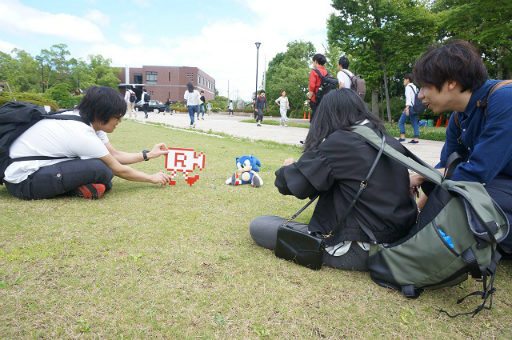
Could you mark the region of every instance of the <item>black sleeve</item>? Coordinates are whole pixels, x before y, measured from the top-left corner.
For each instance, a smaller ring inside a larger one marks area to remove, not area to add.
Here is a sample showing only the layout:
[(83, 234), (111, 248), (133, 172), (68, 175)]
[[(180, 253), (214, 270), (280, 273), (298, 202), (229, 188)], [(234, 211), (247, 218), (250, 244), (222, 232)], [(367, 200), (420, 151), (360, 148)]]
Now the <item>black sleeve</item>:
[(293, 195), (300, 199), (315, 197), (320, 192), (327, 191), (334, 183), (334, 179), (332, 175), (331, 167), (322, 153), (316, 148), (310, 151), (305, 152), (297, 162), (287, 166), (282, 167), (275, 172), (276, 176), (275, 185), (281, 194), (288, 195)]

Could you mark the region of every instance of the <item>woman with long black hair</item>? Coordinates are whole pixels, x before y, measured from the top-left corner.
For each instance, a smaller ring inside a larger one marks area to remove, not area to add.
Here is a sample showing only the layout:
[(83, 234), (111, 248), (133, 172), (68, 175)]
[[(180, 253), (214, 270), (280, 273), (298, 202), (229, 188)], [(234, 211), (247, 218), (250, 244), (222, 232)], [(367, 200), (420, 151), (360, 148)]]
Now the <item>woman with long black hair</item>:
[[(366, 105), (356, 92), (344, 88), (329, 92), (322, 100), (318, 107), (305, 142), (303, 155), (296, 162), (291, 158), (285, 160), (284, 166), (277, 170), (275, 184), (281, 194), (294, 196), (300, 199), (310, 198), (320, 195), (309, 225), (292, 221), (288, 224), (297, 230), (315, 235), (328, 233), (333, 230), (354, 198), (362, 182), (368, 173), (377, 155), (378, 151), (357, 135), (351, 131), (351, 127), (357, 125), (366, 125), (380, 135), (385, 134), (387, 143), (401, 153), (405, 155), (405, 148), (394, 138), (387, 134), (381, 121), (369, 111)], [(367, 270), (366, 260), (368, 255), (370, 237), (361, 228), (362, 223), (372, 232), (379, 243), (388, 243), (393, 242), (406, 235), (415, 222), (417, 211), (416, 203), (410, 195), (408, 170), (403, 166), (383, 155), (378, 162), (366, 188), (361, 195), (339, 231), (332, 237), (326, 240), (327, 245), (323, 257), (324, 264), (336, 268), (348, 270)], [(262, 216), (254, 219), (250, 225), (250, 233), (255, 242), (266, 248), (275, 249), (278, 227), (287, 220), (276, 216)]]
[(200, 95), (198, 91), (194, 89), (194, 88), (193, 84), (189, 83), (187, 83), (187, 91), (185, 91), (184, 95), (184, 99), (187, 100), (187, 106), (190, 118), (190, 128), (195, 128), (196, 125), (194, 120), (195, 114), (199, 112)]

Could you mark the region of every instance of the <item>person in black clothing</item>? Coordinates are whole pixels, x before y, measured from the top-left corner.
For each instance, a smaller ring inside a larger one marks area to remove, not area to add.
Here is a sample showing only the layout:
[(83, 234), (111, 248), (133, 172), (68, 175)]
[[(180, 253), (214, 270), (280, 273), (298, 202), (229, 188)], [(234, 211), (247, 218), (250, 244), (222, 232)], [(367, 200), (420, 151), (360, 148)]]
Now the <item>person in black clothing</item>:
[[(328, 93), (319, 105), (305, 142), (303, 154), (296, 163), (292, 158), (285, 160), (284, 166), (277, 170), (275, 184), (281, 194), (294, 196), (300, 199), (310, 198), (320, 195), (312, 217), (308, 225), (295, 222), (288, 223), (295, 229), (314, 234), (328, 234), (336, 225), (353, 199), (377, 156), (378, 151), (357, 135), (351, 132), (351, 125), (366, 125), (380, 135), (385, 134), (387, 143), (401, 153), (405, 155), (405, 148), (398, 141), (387, 134), (379, 118), (371, 114), (366, 105), (355, 91), (342, 88)], [(338, 233), (325, 241), (327, 245), (323, 258), (324, 264), (335, 268), (349, 270), (367, 270), (366, 262), (370, 239), (359, 225), (364, 224), (371, 230), (379, 243), (388, 243), (396, 241), (406, 235), (415, 222), (417, 211), (416, 203), (409, 191), (409, 174), (405, 167), (383, 155), (377, 165), (367, 187), (363, 192)], [(277, 230), (286, 220), (276, 216), (262, 216), (254, 219), (250, 225), (250, 234), (257, 244), (270, 249), (275, 249)]]
[(255, 103), (255, 113), (257, 113), (257, 119), (256, 117), (257, 122), (257, 126), (261, 126), (261, 122), (263, 118), (263, 110), (266, 109), (268, 110), (268, 106), (267, 101), (265, 95), (265, 91), (261, 89), (260, 95), (257, 99)]
[(148, 114), (149, 104), (150, 97), (148, 93), (147, 95), (147, 90), (145, 89), (143, 89), (142, 99), (143, 103), (143, 109), (145, 116), (146, 120), (148, 118)]

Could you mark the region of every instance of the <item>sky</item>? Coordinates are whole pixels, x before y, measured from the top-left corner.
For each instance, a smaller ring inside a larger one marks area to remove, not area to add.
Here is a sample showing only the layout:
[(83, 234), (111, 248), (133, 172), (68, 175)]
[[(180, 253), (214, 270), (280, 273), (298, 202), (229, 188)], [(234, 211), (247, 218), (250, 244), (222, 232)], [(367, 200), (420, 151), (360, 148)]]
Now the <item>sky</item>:
[(15, 48), (22, 49), (35, 57), (43, 49), (49, 49), (53, 45), (62, 43), (67, 45), (72, 57), (86, 60), (88, 55), (100, 55), (111, 60), (114, 67), (140, 67), (144, 65), (173, 66), (196, 66), (214, 78), (220, 95), (227, 96), (229, 83), (230, 98), (249, 100), (256, 87), (256, 72), (257, 50), (254, 42), (260, 42), (258, 82), (260, 86), (265, 67), (277, 53), (286, 51), (286, 43), (296, 40), (309, 41), (315, 45), (317, 52), (322, 53), (327, 42), (326, 19), (334, 11), (329, 0), (127, 0), (0, 0), (0, 52), (9, 53)]

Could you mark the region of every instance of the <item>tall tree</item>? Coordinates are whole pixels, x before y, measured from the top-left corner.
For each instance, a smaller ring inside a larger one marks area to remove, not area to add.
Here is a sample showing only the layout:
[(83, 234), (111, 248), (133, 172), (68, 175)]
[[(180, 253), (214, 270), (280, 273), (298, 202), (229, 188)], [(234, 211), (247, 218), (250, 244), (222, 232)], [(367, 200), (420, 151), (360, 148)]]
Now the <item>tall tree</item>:
[(295, 109), (297, 115), (299, 109), (304, 108), (304, 103), (307, 99), (310, 66), (315, 50), (314, 45), (310, 42), (294, 41), (287, 44), (287, 51), (279, 53), (269, 62), (266, 84), (267, 84), (267, 97), (269, 101), (277, 99), (281, 94), (282, 90), (286, 90), (291, 109)]
[(331, 14), (328, 20), (328, 39), (330, 44), (337, 45), (353, 57), (351, 63), (363, 77), (372, 91), (372, 112), (378, 116), (377, 100), (379, 85), (383, 82), (386, 99), (388, 120), (391, 123), (391, 111), (389, 103), (388, 75), (393, 74), (397, 67), (405, 62), (413, 63), (416, 57), (423, 53), (432, 41), (435, 34), (434, 18), (423, 3), (417, 0), (379, 0), (357, 1), (333, 0), (332, 6), (339, 12)]
[(503, 0), (436, 0), (432, 7), (432, 11), (438, 14), (439, 30), (438, 40), (444, 40), (447, 38), (456, 38), (466, 40), (476, 46), (482, 53), (484, 61), (491, 75), (492, 76), (500, 79), (512, 77), (512, 2)]

